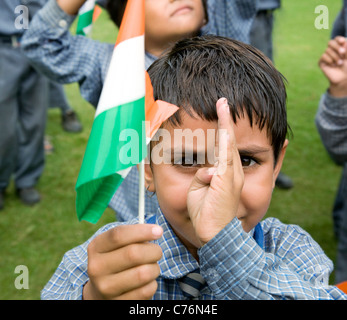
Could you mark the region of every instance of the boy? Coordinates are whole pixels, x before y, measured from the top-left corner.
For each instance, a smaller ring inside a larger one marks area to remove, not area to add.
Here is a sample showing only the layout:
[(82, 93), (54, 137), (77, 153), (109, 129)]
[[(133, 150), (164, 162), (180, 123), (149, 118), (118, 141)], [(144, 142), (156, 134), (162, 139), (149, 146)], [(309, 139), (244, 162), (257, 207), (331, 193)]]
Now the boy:
[[(137, 219), (124, 223), (114, 223), (106, 226), (87, 242), (67, 253), (54, 275), (42, 292), (42, 299), (185, 299), (189, 298), (210, 299), (347, 299), (337, 288), (328, 286), (328, 275), (332, 268), (332, 264), (317, 244), (308, 234), (298, 227), (284, 225), (274, 218), (259, 223), (268, 209), (276, 178), (280, 170), (287, 146), (286, 93), (281, 75), (275, 70), (270, 61), (257, 50), (234, 40), (215, 36), (205, 36), (180, 41), (171, 50), (152, 65), (149, 72), (153, 85), (155, 99), (161, 99), (179, 106), (180, 110), (161, 126), (170, 133), (171, 144), (164, 143), (160, 153), (166, 161), (159, 161), (153, 154), (160, 142), (151, 142), (152, 156), (145, 170), (146, 185), (149, 191), (156, 192), (160, 207), (156, 214), (147, 219), (147, 224), (139, 225)], [(215, 133), (217, 145), (209, 139), (177, 139), (175, 130), (194, 131), (198, 129), (204, 136)], [(207, 155), (216, 149), (218, 161)], [(201, 284), (199, 289), (186, 283), (187, 278), (196, 285)], [(193, 159), (186, 159), (188, 153)]]
[[(32, 22), (22, 42), (22, 47), (25, 53), (36, 67), (50, 77), (62, 83), (79, 82), (81, 95), (93, 105), (97, 107), (110, 60), (114, 49), (114, 44), (101, 43), (85, 37), (71, 35), (68, 30), (84, 0), (50, 0), (48, 4), (41, 10)], [(202, 33), (212, 33), (230, 37), (243, 41), (247, 41), (252, 19), (256, 12), (256, 3), (252, 0), (235, 1), (229, 0), (208, 1), (204, 0), (146, 0), (146, 29), (145, 58), (146, 70), (164, 50), (177, 40)], [(135, 166), (130, 172), (110, 203), (110, 207), (117, 212), (118, 221), (124, 221), (134, 218), (134, 213), (138, 212), (137, 205), (138, 193), (133, 191), (138, 186), (138, 173)], [(113, 21), (119, 26), (126, 2), (125, 0), (109, 0), (107, 4), (108, 10)], [(146, 200), (146, 214), (156, 213), (158, 205), (156, 196)]]

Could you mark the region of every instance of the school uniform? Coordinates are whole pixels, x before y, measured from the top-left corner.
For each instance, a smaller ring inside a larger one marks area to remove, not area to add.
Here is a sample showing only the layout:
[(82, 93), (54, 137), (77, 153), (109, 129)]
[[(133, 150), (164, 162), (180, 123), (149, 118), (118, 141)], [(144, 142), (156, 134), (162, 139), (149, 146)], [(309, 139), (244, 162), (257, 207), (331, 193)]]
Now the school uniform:
[[(248, 233), (243, 231), (240, 221), (236, 217), (211, 240), (198, 250), (199, 264), (177, 237), (159, 209), (157, 214), (147, 218), (147, 223), (155, 223), (163, 228), (163, 237), (153, 242), (160, 246), (163, 252), (162, 258), (158, 262), (160, 269), (160, 275), (157, 279), (158, 288), (152, 299), (157, 300), (185, 300), (189, 299), (210, 300), (247, 300), (320, 299), (347, 300), (347, 295), (335, 287), (328, 285), (328, 279), (333, 267), (332, 263), (326, 256), (317, 243), (304, 231), (299, 226), (287, 225), (272, 217), (264, 220)], [(67, 252), (54, 274), (41, 292), (41, 299), (66, 300), (75, 300), (82, 299), (82, 290), (88, 279), (87, 267), (88, 261), (87, 248), (92, 239), (104, 232), (125, 223), (112, 223), (101, 228), (93, 237), (83, 244)], [(187, 285), (193, 286), (191, 279), (187, 283), (186, 278), (190, 277), (194, 271), (194, 281), (199, 280), (200, 285), (199, 290), (190, 288), (190, 292), (186, 289)], [(133, 219), (126, 224), (136, 224), (139, 220)], [(198, 272), (200, 279), (196, 278)]]
[(264, 53), (268, 57), (273, 61), (273, 43), (272, 39), (274, 19), (273, 12), (281, 7), (281, 0), (258, 0), (258, 8), (257, 13), (252, 26), (250, 33), (250, 43)]
[[(1, 114), (0, 121), (1, 132), (0, 137), (0, 191), (6, 189), (13, 174), (15, 185), (18, 189), (33, 187), (37, 182), (42, 173), (44, 166), (44, 151), (43, 142), (46, 120), (46, 113), (48, 97), (48, 80), (34, 69), (20, 48), (21, 42), (27, 23), (26, 19), (30, 19), (47, 1), (37, 0), (3, 0), (0, 5), (0, 110)], [(29, 10), (27, 16), (25, 11), (19, 9), (26, 9), (18, 6), (26, 6)]]
[[(335, 273), (335, 282), (340, 282), (347, 281), (347, 97), (341, 98), (332, 97), (327, 91), (321, 98), (316, 118), (316, 124), (324, 145), (334, 161), (343, 167), (341, 178), (333, 209), (333, 217), (335, 234), (338, 240), (338, 244)], [(347, 0), (344, 0), (342, 9), (335, 20), (332, 33), (332, 39), (339, 35), (347, 37)]]

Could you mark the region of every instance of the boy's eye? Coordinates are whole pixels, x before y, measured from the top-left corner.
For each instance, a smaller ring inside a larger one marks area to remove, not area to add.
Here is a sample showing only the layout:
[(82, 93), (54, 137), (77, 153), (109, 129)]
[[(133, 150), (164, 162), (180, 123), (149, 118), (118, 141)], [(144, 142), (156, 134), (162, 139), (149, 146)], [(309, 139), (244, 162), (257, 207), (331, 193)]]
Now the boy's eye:
[(256, 164), (258, 162), (251, 157), (247, 156), (241, 156), (241, 160), (243, 168), (244, 167), (250, 167)]

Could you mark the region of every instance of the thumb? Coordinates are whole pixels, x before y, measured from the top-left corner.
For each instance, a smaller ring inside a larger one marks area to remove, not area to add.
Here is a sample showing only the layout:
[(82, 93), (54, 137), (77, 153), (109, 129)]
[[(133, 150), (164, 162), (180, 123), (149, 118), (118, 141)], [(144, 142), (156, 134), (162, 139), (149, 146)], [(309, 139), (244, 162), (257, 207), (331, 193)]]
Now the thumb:
[(207, 167), (203, 168), (202, 168), (197, 171), (192, 182), (190, 189), (192, 191), (200, 189), (209, 185), (211, 181), (213, 176), (216, 172), (217, 168), (216, 167), (212, 167), (206, 168)]

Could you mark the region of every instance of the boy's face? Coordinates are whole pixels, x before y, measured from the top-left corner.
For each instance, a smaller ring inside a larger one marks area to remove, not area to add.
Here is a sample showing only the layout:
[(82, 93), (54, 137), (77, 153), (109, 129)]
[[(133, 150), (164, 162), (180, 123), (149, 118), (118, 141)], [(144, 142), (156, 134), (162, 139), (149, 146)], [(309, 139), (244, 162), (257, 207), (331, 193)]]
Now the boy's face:
[[(213, 166), (213, 160), (205, 164), (198, 163), (196, 154), (203, 154), (205, 158), (214, 154), (215, 141), (205, 137), (211, 136), (211, 132), (217, 133), (218, 127), (217, 122), (208, 122), (197, 117), (193, 118), (186, 115), (182, 118), (181, 126), (173, 128), (170, 124), (165, 128), (170, 133), (171, 143), (161, 143), (162, 153), (151, 154), (151, 167), (146, 164), (146, 181), (149, 186), (149, 190), (156, 192), (161, 210), (177, 235), (190, 251), (194, 252), (200, 247), (200, 243), (195, 234), (189, 215), (187, 207), (187, 194), (196, 172), (204, 166)], [(244, 183), (237, 212), (237, 218), (241, 221), (243, 229), (247, 232), (254, 228), (266, 213), (270, 204), (273, 189), (284, 158), (285, 151), (288, 141), (286, 141), (275, 164), (273, 149), (267, 136), (266, 127), (261, 131), (257, 126), (251, 127), (248, 117), (239, 119), (234, 126), (237, 148), (239, 152), (244, 172)], [(177, 138), (177, 129), (189, 129), (194, 132), (197, 128), (204, 135), (205, 139), (196, 138), (184, 140)], [(185, 154), (195, 154), (193, 164), (186, 163), (191, 159), (179, 160), (185, 158)], [(160, 154), (165, 161), (157, 161), (156, 155)]]
[(170, 41), (175, 41), (184, 37), (196, 34), (204, 24), (205, 14), (202, 0), (145, 0), (145, 12), (146, 28), (145, 32), (146, 36), (146, 45), (154, 43), (157, 45), (159, 43), (164, 43), (166, 48)]

